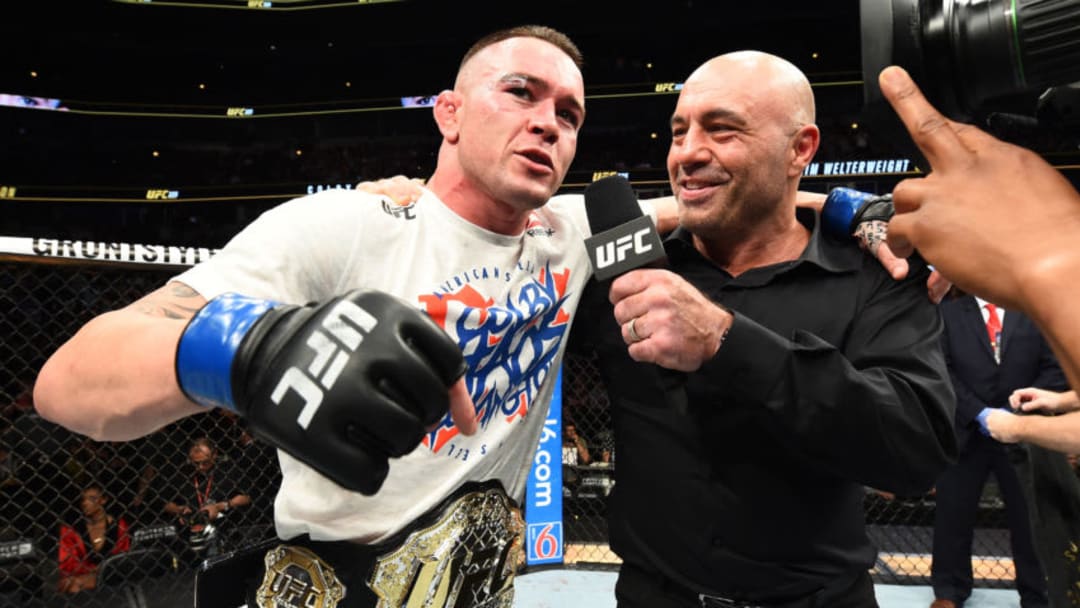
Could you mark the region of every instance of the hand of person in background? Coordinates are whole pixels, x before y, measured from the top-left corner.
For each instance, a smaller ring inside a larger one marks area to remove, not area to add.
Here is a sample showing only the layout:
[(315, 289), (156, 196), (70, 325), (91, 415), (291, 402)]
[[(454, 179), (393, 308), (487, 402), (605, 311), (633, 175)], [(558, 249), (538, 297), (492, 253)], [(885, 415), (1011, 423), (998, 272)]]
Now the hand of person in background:
[(1015, 443), (1021, 441), (1021, 427), (1024, 417), (1012, 413), (1006, 410), (997, 408), (984, 408), (977, 417), (981, 432), (1002, 443)]
[(1075, 391), (1058, 392), (1032, 387), (1027, 387), (1013, 391), (1009, 398), (1009, 405), (1015, 410), (1030, 412), (1062, 413), (1080, 409), (1080, 401)]
[(1080, 250), (1075, 246), (1080, 234), (1080, 195), (1058, 171), (1032, 151), (1001, 141), (975, 127), (950, 121), (932, 107), (904, 69), (892, 65), (879, 74), (880, 88), (929, 162), (932, 170), (925, 178), (905, 179), (892, 191), (896, 214), (890, 222), (887, 240), (894, 253), (906, 257), (915, 249), (960, 288), (1004, 305), (1026, 310), (1033, 298), (1042, 297), (1030, 291), (1065, 272), (1074, 273), (1080, 266)]
[(228, 507), (226, 502), (222, 501), (223, 502), (214, 502), (203, 505), (200, 509), (200, 511), (205, 512), (208, 520), (212, 521), (216, 520), (219, 516), (227, 511)]

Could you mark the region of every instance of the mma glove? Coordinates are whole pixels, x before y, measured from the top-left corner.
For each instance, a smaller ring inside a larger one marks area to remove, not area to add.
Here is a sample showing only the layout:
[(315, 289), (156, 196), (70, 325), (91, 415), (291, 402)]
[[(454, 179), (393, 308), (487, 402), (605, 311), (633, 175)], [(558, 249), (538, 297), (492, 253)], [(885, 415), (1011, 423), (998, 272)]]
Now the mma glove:
[(459, 346), (425, 313), (389, 294), (368, 290), (355, 290), (324, 302), (297, 306), (227, 293), (211, 300), (194, 315), (181, 335), (175, 359), (179, 387), (190, 400), (207, 407), (225, 407), (245, 417), (254, 433), (349, 490), (369, 495), (376, 493), (388, 474), (389, 458), (403, 456), (417, 447), (428, 428), (444, 418), (449, 408), (449, 389), (465, 372), (465, 361)]
[(876, 220), (887, 222), (894, 216), (894, 207), (891, 193), (878, 195), (847, 188), (837, 187), (829, 192), (821, 212), (822, 226), (826, 233), (837, 238), (847, 238), (854, 234), (859, 224)]

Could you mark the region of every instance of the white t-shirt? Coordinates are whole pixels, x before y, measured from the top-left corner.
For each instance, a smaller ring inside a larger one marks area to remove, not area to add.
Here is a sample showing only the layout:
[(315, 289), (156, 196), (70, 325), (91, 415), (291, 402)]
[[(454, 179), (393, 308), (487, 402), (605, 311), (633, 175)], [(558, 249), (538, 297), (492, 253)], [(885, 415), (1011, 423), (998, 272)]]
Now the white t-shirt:
[(487, 231), (459, 217), (428, 191), (411, 207), (397, 207), (369, 194), (348, 190), (330, 190), (289, 201), (267, 212), (231, 240), (215, 257), (175, 277), (209, 299), (228, 291), (295, 304), (325, 300), (357, 287), (377, 288), (414, 302), (460, 343), (468, 364), (467, 381), (480, 416), (480, 429), (472, 438), (458, 434), (448, 418), (410, 454), (390, 461), (389, 477), (375, 497), (349, 492), (279, 450), (283, 481), (274, 505), (278, 536), (287, 539), (307, 532), (315, 540), (353, 539), (372, 543), (389, 536), (438, 503), (465, 481), (499, 478), (511, 495), (520, 501), (543, 423), (573, 314), (591, 270), (582, 240), (590, 233), (581, 195), (560, 195), (533, 213), (526, 232), (510, 237)]

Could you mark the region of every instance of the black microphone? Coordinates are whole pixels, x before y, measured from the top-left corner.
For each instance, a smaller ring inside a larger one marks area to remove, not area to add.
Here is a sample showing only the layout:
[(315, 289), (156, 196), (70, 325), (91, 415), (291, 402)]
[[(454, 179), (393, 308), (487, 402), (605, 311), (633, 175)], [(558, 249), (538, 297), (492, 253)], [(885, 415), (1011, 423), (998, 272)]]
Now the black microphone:
[(593, 236), (584, 240), (596, 280), (605, 280), (635, 269), (655, 265), (666, 258), (660, 237), (652, 220), (642, 212), (636, 196), (628, 180), (618, 175), (613, 175), (596, 181), (587, 186), (584, 192), (587, 217)]
[[(630, 183), (623, 177), (615, 175), (592, 182), (584, 191), (587, 218), (593, 235), (585, 240), (596, 280), (602, 281), (642, 267), (665, 267), (667, 259), (661, 239), (651, 218), (643, 213)], [(653, 365), (658, 373), (658, 380), (665, 397), (664, 402), (677, 413), (684, 414), (688, 411), (688, 400), (685, 388), (686, 373)]]

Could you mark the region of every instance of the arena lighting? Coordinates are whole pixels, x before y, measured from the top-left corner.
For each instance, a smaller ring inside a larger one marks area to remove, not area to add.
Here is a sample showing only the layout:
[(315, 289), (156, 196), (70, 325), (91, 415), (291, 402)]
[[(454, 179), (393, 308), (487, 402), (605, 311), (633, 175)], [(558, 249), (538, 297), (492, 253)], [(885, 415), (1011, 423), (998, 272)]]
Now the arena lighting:
[(953, 119), (970, 122), (985, 116), (990, 124), (994, 113), (1042, 127), (1080, 126), (1080, 0), (860, 0), (862, 67), (866, 107), (870, 116), (880, 119), (888, 109), (877, 83), (877, 76), (886, 65), (898, 64), (908, 71), (932, 103)]

